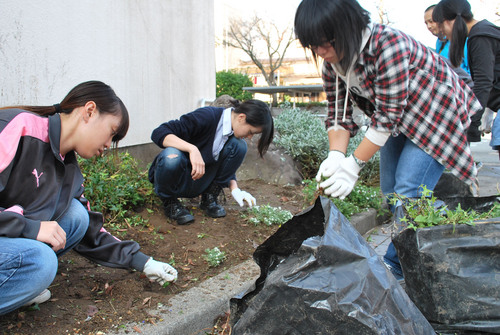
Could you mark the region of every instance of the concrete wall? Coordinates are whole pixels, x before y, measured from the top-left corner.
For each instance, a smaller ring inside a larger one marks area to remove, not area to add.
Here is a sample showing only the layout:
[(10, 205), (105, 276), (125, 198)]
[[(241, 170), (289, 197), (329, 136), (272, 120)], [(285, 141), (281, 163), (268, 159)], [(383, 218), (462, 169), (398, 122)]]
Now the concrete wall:
[(18, 104), (49, 105), (59, 102), (73, 86), (88, 80), (100, 80), (112, 86), (127, 106), (131, 115), (131, 124), (127, 137), (120, 143), (120, 147), (149, 143), (151, 131), (162, 122), (177, 117), (198, 107), (202, 99), (213, 100), (215, 96), (214, 7), (214, 0), (126, 0), (0, 0), (0, 106)]

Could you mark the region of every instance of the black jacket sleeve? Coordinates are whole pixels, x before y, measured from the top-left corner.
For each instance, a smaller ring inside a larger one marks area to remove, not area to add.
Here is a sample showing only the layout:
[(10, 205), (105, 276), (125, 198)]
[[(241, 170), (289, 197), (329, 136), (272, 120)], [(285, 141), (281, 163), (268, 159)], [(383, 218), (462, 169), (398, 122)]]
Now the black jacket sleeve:
[(74, 249), (77, 252), (83, 256), (99, 264), (110, 267), (130, 269), (131, 268), (139, 271), (143, 271), (144, 266), (150, 257), (139, 251), (140, 247), (138, 243), (130, 240), (126, 241), (122, 241), (107, 232), (103, 227), (103, 214), (96, 212), (88, 211), (90, 220), (88, 229), (82, 240)]

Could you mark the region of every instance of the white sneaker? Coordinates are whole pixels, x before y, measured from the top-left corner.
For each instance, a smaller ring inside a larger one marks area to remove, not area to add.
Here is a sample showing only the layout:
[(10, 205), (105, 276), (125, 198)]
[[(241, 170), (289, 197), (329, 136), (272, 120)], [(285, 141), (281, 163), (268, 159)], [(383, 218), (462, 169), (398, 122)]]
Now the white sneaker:
[(51, 293), (48, 289), (44, 289), (40, 294), (28, 302), (23, 305), (24, 306), (29, 306), (35, 304), (40, 304), (45, 302), (51, 298)]

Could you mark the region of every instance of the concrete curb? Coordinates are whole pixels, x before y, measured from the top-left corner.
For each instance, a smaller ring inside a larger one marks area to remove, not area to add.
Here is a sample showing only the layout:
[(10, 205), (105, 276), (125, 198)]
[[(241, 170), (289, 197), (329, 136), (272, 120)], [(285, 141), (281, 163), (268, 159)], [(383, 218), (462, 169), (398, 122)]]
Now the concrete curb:
[[(229, 310), (229, 300), (239, 294), (253, 288), (254, 284), (260, 273), (260, 269), (253, 260), (249, 260), (203, 282), (198, 286), (177, 295), (169, 300), (169, 305), (150, 311), (150, 314), (160, 317), (162, 321), (152, 324), (128, 324), (126, 329), (115, 331), (106, 332), (106, 334), (124, 334), (137, 333), (132, 327), (139, 329), (143, 334), (154, 335), (164, 334), (173, 335), (199, 335), (204, 334), (212, 329), (217, 318)], [(376, 212), (373, 208), (365, 212), (359, 213), (351, 217), (350, 222), (362, 236), (377, 225)]]

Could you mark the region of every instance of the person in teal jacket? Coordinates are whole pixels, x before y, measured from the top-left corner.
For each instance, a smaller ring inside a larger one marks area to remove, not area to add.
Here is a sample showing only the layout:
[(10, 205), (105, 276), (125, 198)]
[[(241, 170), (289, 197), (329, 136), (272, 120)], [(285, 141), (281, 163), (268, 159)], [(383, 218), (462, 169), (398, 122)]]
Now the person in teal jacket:
[[(450, 42), (444, 34), (440, 30), (439, 26), (432, 18), (433, 11), (436, 5), (431, 5), (426, 9), (424, 13), (424, 17), (425, 23), (428, 29), (433, 35), (437, 37), (435, 47), (435, 51), (444, 58), (449, 59), (449, 50)], [(467, 54), (467, 45), (465, 45), (464, 50), (464, 56), (462, 61), (460, 67), (470, 75), (470, 71), (468, 63)]]

